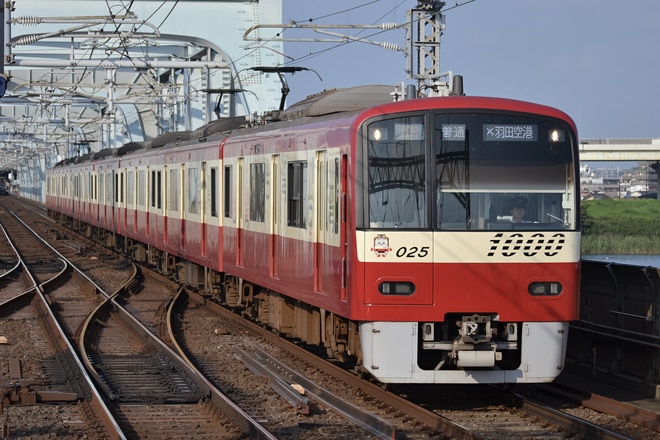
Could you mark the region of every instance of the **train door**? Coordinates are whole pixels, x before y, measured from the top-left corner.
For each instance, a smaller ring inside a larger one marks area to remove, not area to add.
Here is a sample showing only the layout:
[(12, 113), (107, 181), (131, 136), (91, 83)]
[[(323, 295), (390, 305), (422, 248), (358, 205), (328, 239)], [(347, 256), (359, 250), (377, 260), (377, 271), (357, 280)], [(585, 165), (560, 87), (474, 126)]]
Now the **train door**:
[(168, 216), (169, 214), (170, 196), (168, 167), (164, 166), (163, 171), (163, 185), (164, 191), (162, 216), (163, 218), (163, 236), (162, 238), (164, 243), (168, 243), (168, 233), (169, 221)]
[(88, 182), (87, 178), (88, 168), (86, 167), (81, 170), (81, 172), (79, 175), (80, 201), (81, 199), (80, 210), (81, 208), (80, 217), (86, 224), (89, 220), (88, 215), (88, 187), (87, 189)]
[(94, 173), (93, 192), (94, 207), (95, 215), (95, 222), (97, 226), (100, 221), (100, 215), (99, 186), (99, 174), (96, 170)]
[(104, 226), (106, 221), (106, 208), (105, 195), (106, 191), (105, 182), (106, 178), (104, 169), (99, 172), (99, 187), (98, 191), (99, 199), (98, 203), (99, 207), (99, 226)]
[(64, 196), (65, 196), (63, 205), (65, 208), (65, 212), (71, 213), (71, 208), (70, 189), (68, 185), (68, 175), (64, 175), (63, 177), (62, 175), (62, 182), (63, 192)]
[(124, 183), (124, 179), (125, 173), (123, 169), (119, 169), (117, 172), (116, 205), (115, 211), (117, 216), (116, 223), (117, 221), (116, 232), (122, 232), (124, 225), (124, 215), (123, 215), (125, 206), (124, 203), (125, 198), (124, 189), (125, 187)]
[(74, 218), (78, 217), (77, 216), (79, 200), (77, 192), (77, 185), (76, 187), (77, 179), (77, 174), (73, 174), (71, 177), (71, 181), (70, 183), (72, 191), (71, 192), (72, 208), (71, 213)]
[(111, 185), (112, 187), (111, 177), (110, 173), (104, 170), (102, 175), (103, 179), (103, 196), (102, 203), (103, 207), (102, 220), (102, 225), (104, 229), (108, 229), (109, 219), (111, 214), (109, 210), (109, 206), (111, 198)]
[(123, 229), (126, 230), (127, 228), (127, 213), (128, 209), (127, 198), (127, 190), (128, 192), (127, 183), (128, 174), (131, 171), (126, 169), (126, 170), (122, 169), (120, 176), (120, 197), (121, 209), (123, 220)]
[[(161, 229), (163, 229), (158, 227), (162, 224), (163, 217), (162, 204), (162, 171), (152, 169), (150, 173), (150, 196), (149, 203), (147, 207), (146, 233), (151, 242), (158, 242), (158, 234)], [(153, 230), (153, 238), (152, 235), (152, 228)]]
[[(135, 220), (136, 204), (137, 203), (135, 195), (136, 180), (136, 169), (133, 167), (127, 167), (124, 172), (125, 174), (125, 188), (124, 221), (124, 230), (130, 230), (133, 234), (135, 231), (136, 224)], [(130, 222), (128, 221), (130, 216)]]
[(326, 230), (327, 196), (328, 182), (326, 155), (325, 151), (316, 151), (315, 184), (315, 196), (314, 217), (313, 221), (314, 229), (314, 237), (313, 241), (314, 251), (314, 288), (316, 292), (324, 292), (324, 279), (325, 253), (327, 249), (325, 236)]
[[(153, 179), (150, 178), (152, 172), (151, 167), (147, 167), (146, 171), (143, 171), (144, 175), (144, 186), (145, 184), (144, 193), (144, 205), (142, 209), (142, 212), (144, 216), (144, 233), (145, 237), (149, 237), (151, 233), (149, 228), (151, 221), (151, 217), (149, 214), (149, 208), (150, 196), (152, 196)], [(135, 223), (137, 226), (137, 221)]]
[(83, 172), (81, 176), (82, 181), (82, 185), (83, 195), (82, 193), (83, 201), (83, 217), (85, 222), (89, 222), (90, 218), (89, 213), (89, 203), (90, 201), (89, 196), (90, 192), (89, 185), (89, 181), (88, 177), (90, 170), (86, 167)]
[(179, 204), (180, 210), (179, 222), (180, 226), (179, 233), (180, 240), (179, 241), (179, 248), (183, 250), (186, 248), (186, 212), (188, 211), (191, 200), (189, 190), (192, 186), (192, 182), (187, 179), (186, 167), (183, 163), (181, 166), (179, 177), (181, 181), (180, 189), (179, 193), (181, 198), (181, 203)]
[(346, 250), (341, 239), (342, 228), (343, 224), (340, 217), (343, 210), (340, 211), (342, 185), (341, 176), (342, 164), (340, 155), (328, 153), (323, 162), (321, 181), (319, 188), (320, 194), (319, 198), (324, 203), (319, 208), (319, 219), (322, 229), (319, 241), (321, 247), (318, 251), (320, 268), (319, 275), (321, 277), (318, 291), (335, 292), (341, 289), (343, 299), (345, 293), (343, 285), (338, 283), (336, 267), (332, 266), (333, 262), (344, 259)]
[(200, 236), (201, 255), (206, 257), (207, 253), (206, 243), (207, 245), (207, 224), (208, 220), (207, 215), (207, 197), (206, 174), (207, 166), (206, 162), (202, 162), (199, 177), (199, 187), (197, 190), (197, 197), (200, 197), (199, 216), (201, 238)]
[(152, 221), (155, 225), (155, 230), (156, 240), (159, 229), (158, 226), (161, 222), (163, 213), (162, 207), (163, 191), (162, 178), (163, 172), (160, 170), (150, 170), (150, 181), (149, 185), (150, 195), (149, 205), (147, 207), (146, 230), (146, 234), (151, 240)]
[(118, 232), (119, 227), (118, 210), (118, 205), (119, 195), (118, 191), (119, 185), (118, 172), (113, 169), (110, 174), (111, 178), (108, 182), (109, 188), (109, 192), (110, 220), (109, 224), (112, 230)]
[(279, 195), (280, 187), (279, 165), (280, 155), (273, 155), (271, 158), (271, 183), (270, 188), (271, 192), (270, 197), (271, 203), (270, 216), (271, 214), (270, 225), (270, 276), (274, 278), (278, 278), (277, 254), (279, 247), (279, 242), (282, 238), (283, 232), (281, 228), (280, 210), (279, 209), (280, 199)]
[(116, 224), (114, 226), (114, 230), (118, 233), (122, 233), (124, 224), (124, 218), (123, 187), (123, 183), (124, 169), (117, 169), (115, 176), (115, 184), (114, 188), (115, 194), (115, 207), (114, 211)]
[(347, 155), (342, 155), (338, 168), (339, 175), (335, 179), (339, 184), (335, 191), (337, 199), (337, 208), (336, 221), (338, 226), (341, 268), (340, 291), (340, 297), (342, 301), (347, 301), (347, 293), (346, 289), (347, 283), (347, 248), (348, 244), (347, 229), (347, 198), (348, 160)]
[(112, 175), (111, 196), (111, 223), (110, 223), (112, 230), (119, 232), (119, 218), (118, 214), (119, 198), (119, 194), (118, 190), (119, 186), (119, 177), (118, 175), (119, 171), (112, 170), (111, 175)]
[(237, 211), (236, 216), (237, 220), (236, 229), (236, 262), (237, 266), (243, 266), (243, 229), (244, 225), (243, 214), (243, 174), (244, 158), (239, 158), (237, 162), (237, 177), (236, 200), (236, 207)]

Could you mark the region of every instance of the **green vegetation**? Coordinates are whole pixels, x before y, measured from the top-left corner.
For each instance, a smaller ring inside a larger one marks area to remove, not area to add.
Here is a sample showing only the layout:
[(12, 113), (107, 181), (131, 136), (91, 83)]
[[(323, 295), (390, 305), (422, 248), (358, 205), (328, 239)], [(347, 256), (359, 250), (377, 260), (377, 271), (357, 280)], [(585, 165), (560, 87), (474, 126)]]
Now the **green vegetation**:
[(582, 254), (660, 254), (660, 201), (651, 199), (608, 199), (604, 200), (593, 200), (581, 202), (582, 231)]

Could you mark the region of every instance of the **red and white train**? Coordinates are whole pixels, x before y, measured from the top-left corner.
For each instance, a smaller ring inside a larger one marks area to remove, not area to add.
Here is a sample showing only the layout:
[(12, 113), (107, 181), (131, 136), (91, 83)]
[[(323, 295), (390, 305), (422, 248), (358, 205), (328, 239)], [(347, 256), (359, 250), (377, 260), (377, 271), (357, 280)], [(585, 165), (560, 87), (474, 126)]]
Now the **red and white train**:
[(506, 99), (457, 96), (392, 101), (390, 86), (369, 86), (323, 92), (276, 114), (268, 123), (248, 127), (236, 118), (219, 120), (192, 133), (171, 133), (155, 139), (62, 162), (47, 171), (47, 206), (52, 216), (82, 232), (126, 252), (140, 262), (155, 267), (284, 334), (324, 347), (333, 357), (354, 362), (382, 383), (515, 383), (552, 381), (563, 370), (569, 322), (578, 318), (580, 255), (578, 144), (575, 123), (565, 114), (550, 107)]

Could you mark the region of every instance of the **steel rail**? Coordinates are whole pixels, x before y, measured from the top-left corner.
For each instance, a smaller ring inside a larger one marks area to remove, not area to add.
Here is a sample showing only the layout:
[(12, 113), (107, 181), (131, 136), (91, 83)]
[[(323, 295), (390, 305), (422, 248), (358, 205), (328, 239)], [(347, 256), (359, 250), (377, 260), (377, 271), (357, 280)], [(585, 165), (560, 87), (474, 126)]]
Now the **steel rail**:
[(631, 440), (630, 437), (624, 436), (584, 420), (571, 415), (551, 408), (541, 403), (514, 393), (514, 396), (522, 401), (522, 405), (521, 409), (529, 413), (550, 421), (571, 431), (577, 433), (587, 436), (587, 438), (595, 438), (607, 440)]
[(603, 413), (612, 415), (616, 417), (658, 432), (660, 432), (660, 414), (648, 409), (633, 405), (589, 392), (558, 383), (554, 383), (539, 387), (542, 392), (562, 397), (578, 403), (583, 406)]
[[(85, 335), (95, 315), (105, 307), (110, 307), (138, 334), (150, 340), (161, 350), (180, 368), (187, 373), (190, 379), (202, 390), (208, 393), (211, 403), (224, 414), (231, 419), (252, 439), (277, 440), (275, 436), (269, 432), (255, 419), (245, 412), (200, 374), (194, 367), (190, 365), (165, 343), (128, 312), (122, 305), (117, 302), (117, 297), (125, 290), (129, 290), (137, 278), (137, 267), (133, 264), (133, 274), (127, 282), (115, 292), (110, 294), (105, 291), (73, 264), (69, 264), (72, 268), (93, 285), (97, 292), (105, 296), (107, 300), (98, 306), (91, 315), (89, 315), (84, 325), (85, 331), (81, 332), (79, 343), (82, 348), (80, 353), (86, 353), (84, 346)], [(65, 261), (68, 261), (63, 255), (51, 246), (42, 237), (36, 236), (56, 254)], [(171, 303), (168, 308), (168, 330), (172, 328), (169, 325), (169, 318), (171, 314)], [(26, 224), (12, 213), (25, 227), (31, 230)], [(87, 371), (84, 367), (83, 372), (87, 378)], [(94, 392), (98, 393), (97, 387), (93, 387)], [(172, 332), (168, 331), (171, 339)], [(99, 384), (104, 382), (99, 380)]]
[[(36, 302), (35, 305), (42, 315), (42, 319), (46, 322), (50, 330), (60, 343), (64, 346), (76, 365), (87, 386), (92, 397), (90, 404), (95, 409), (95, 413), (104, 423), (110, 434), (113, 438), (123, 440), (128, 438), (123, 432), (108, 407), (107, 407), (94, 382), (88, 373), (76, 351), (66, 335), (66, 333), (59, 323), (46, 296), (44, 288), (48, 283), (43, 283), (39, 285), (29, 272), (26, 265), (25, 269), (34, 281), (35, 288), (33, 290), (40, 301)], [(18, 217), (15, 213), (10, 211), (10, 214), (28, 230), (32, 234), (46, 245), (50, 249), (60, 257), (65, 264), (65, 267), (59, 276), (69, 267), (74, 268), (65, 257), (64, 257), (45, 241), (41, 236)], [(21, 257), (21, 264), (25, 264)]]
[(241, 318), (232, 312), (192, 291), (186, 291), (191, 301), (210, 307), (223, 318), (237, 323), (253, 334), (257, 335), (270, 343), (281, 347), (303, 361), (312, 364), (317, 368), (329, 374), (346, 383), (351, 387), (371, 396), (386, 405), (392, 406), (404, 414), (437, 431), (442, 433), (455, 440), (482, 440), (483, 436), (444, 417), (426, 409), (390, 392), (384, 392), (382, 388), (375, 384), (361, 379), (352, 373), (328, 362), (319, 362), (319, 357), (312, 353), (292, 343), (269, 331), (265, 331), (261, 326)]
[(396, 439), (396, 433), (393, 425), (385, 420), (371, 413), (342, 400), (342, 399), (329, 391), (309, 380), (273, 357), (257, 346), (255, 349), (255, 357), (271, 372), (279, 377), (284, 381), (286, 376), (295, 383), (303, 387), (305, 391), (321, 402), (357, 425), (382, 439)]
[[(209, 397), (212, 404), (233, 421), (252, 439), (276, 440), (277, 438), (255, 419), (244, 411), (223, 393), (219, 390), (192, 365), (189, 360), (185, 359), (176, 351), (144, 325), (117, 301), (117, 294), (111, 298), (113, 311), (119, 315), (137, 334), (152, 341), (179, 369), (186, 373), (192, 382)], [(171, 317), (172, 304), (176, 302), (173, 298), (168, 306), (167, 315)], [(170, 341), (174, 340), (171, 331), (171, 327), (168, 323), (168, 337)]]

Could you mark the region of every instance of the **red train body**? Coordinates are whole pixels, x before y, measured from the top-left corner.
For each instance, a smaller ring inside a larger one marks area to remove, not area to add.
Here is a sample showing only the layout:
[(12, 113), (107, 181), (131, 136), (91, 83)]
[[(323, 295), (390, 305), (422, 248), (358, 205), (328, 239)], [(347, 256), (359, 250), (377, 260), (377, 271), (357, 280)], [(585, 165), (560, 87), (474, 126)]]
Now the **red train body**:
[[(201, 135), (160, 146), (148, 142), (59, 164), (47, 172), (47, 205), (53, 216), (205, 292), (284, 333), (324, 347), (335, 357), (350, 358), (380, 381), (404, 383), (503, 383), (551, 381), (562, 371), (569, 323), (578, 317), (580, 244), (577, 133), (572, 119), (556, 109), (518, 101), (457, 96), (390, 102), (389, 88), (380, 86), (341, 90), (311, 98), (288, 109), (277, 122)], [(516, 224), (512, 204), (524, 205), (526, 220)]]

